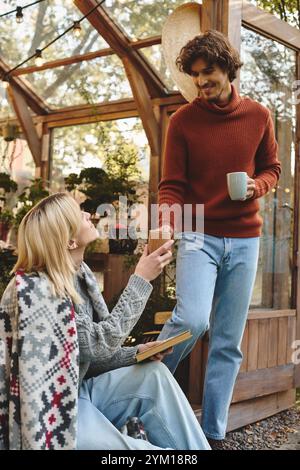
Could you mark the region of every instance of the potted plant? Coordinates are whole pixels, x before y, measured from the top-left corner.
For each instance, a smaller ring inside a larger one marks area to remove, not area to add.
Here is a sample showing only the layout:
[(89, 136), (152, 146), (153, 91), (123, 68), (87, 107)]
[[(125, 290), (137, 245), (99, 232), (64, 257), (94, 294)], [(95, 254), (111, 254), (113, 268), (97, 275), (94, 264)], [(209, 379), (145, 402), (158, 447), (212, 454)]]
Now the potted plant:
[(0, 298), (1, 298), (4, 291), (11, 278), (10, 272), (16, 262), (17, 258), (16, 254), (15, 254), (13, 249), (1, 245), (3, 245), (0, 241)]
[(5, 194), (11, 192), (16, 192), (18, 187), (16, 182), (12, 180), (9, 174), (2, 172), (0, 172), (0, 189), (2, 189)]
[(17, 183), (11, 179), (10, 175), (4, 172), (0, 172), (0, 240), (6, 241), (9, 229), (13, 225), (14, 217), (13, 213), (10, 209), (6, 207), (7, 197), (9, 193), (17, 192)]
[(36, 178), (31, 181), (31, 185), (24, 188), (24, 190), (18, 198), (19, 202), (19, 207), (16, 214), (14, 224), (17, 229), (21, 221), (26, 214), (31, 208), (33, 206), (37, 203), (42, 199), (50, 194), (48, 190), (44, 186), (44, 181), (40, 178)]
[(0, 240), (5, 241), (7, 240), (7, 237), (9, 230), (13, 224), (14, 220), (14, 216), (12, 211), (9, 209), (5, 208), (0, 211)]
[[(92, 219), (95, 223), (98, 222), (97, 215), (97, 208), (102, 204), (108, 203), (117, 207), (116, 201), (118, 201), (119, 196), (127, 196), (129, 206), (138, 200), (135, 187), (136, 182), (119, 176), (118, 172), (115, 167), (110, 171), (106, 171), (102, 168), (89, 167), (81, 171), (79, 175), (71, 174), (65, 178), (65, 184), (68, 191), (77, 190), (86, 195), (86, 200), (81, 204), (81, 208), (86, 211), (91, 213)], [(125, 239), (118, 239), (119, 223), (114, 227), (117, 237), (109, 240), (109, 252), (116, 254), (127, 254), (133, 252), (137, 244), (137, 240)]]
[(5, 124), (2, 129), (2, 133), (3, 137), (6, 142), (10, 142), (16, 139), (18, 134), (18, 130), (17, 126), (13, 125), (8, 122), (8, 123)]

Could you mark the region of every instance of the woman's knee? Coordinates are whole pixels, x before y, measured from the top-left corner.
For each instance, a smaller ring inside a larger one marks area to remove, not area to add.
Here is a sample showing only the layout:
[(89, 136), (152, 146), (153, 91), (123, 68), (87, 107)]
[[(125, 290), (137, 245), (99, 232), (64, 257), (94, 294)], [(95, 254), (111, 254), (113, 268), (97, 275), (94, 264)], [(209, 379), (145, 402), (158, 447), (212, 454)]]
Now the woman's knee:
[(149, 362), (142, 365), (144, 374), (145, 380), (148, 380), (153, 383), (153, 380), (161, 381), (162, 380), (168, 379), (171, 377), (173, 380), (173, 377), (167, 366), (162, 362), (160, 361), (149, 361)]

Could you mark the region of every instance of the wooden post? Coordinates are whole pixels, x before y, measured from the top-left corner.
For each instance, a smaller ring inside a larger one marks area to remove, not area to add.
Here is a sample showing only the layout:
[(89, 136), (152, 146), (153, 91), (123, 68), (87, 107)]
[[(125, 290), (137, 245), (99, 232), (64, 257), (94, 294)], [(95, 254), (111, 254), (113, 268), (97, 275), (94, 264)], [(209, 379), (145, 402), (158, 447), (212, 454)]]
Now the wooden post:
[(41, 155), (42, 147), (41, 140), (39, 137), (31, 115), (28, 109), (27, 104), (25, 100), (19, 91), (15, 89), (14, 85), (8, 86), (8, 95), (16, 114), (26, 139), (37, 169), (41, 167)]
[(150, 96), (143, 78), (139, 72), (127, 57), (123, 57), (122, 59), (127, 77), (131, 87), (133, 95), (149, 144), (151, 152), (149, 185), (149, 209), (152, 203), (153, 204), (157, 203), (157, 195), (160, 172), (159, 166), (160, 164), (160, 131), (158, 122), (153, 109)]
[[(9, 78), (9, 82), (12, 88), (18, 92), (25, 100), (28, 105), (36, 114), (41, 115), (46, 115), (49, 111), (48, 107), (45, 103), (33, 90), (28, 82), (23, 82), (23, 80), (18, 77), (12, 76), (10, 73)], [(6, 76), (11, 68), (0, 58), (0, 74), (1, 78)]]
[(201, 27), (201, 31), (204, 32), (210, 29), (217, 29), (215, 11), (215, 4), (218, 0), (217, 1), (213, 0), (203, 0), (202, 3)]
[[(215, 29), (227, 36), (232, 46), (240, 52), (241, 46), (241, 37), (242, 15), (242, 0), (203, 0), (202, 4), (202, 8), (201, 31), (204, 32), (209, 29)], [(238, 76), (234, 82), (235, 86), (239, 91), (239, 73)]]
[(160, 125), (161, 129), (161, 152), (160, 171), (160, 176), (162, 175), (163, 167), (163, 157), (165, 149), (167, 133), (170, 118), (170, 114), (169, 114), (167, 109), (164, 105), (161, 110), (161, 121)]
[[(297, 105), (296, 140), (296, 148), (295, 171), (295, 183), (294, 216), (294, 250), (293, 265), (294, 269), (293, 276), (293, 288), (294, 300), (296, 308), (296, 340), (300, 340), (300, 229), (299, 225), (300, 219), (300, 102)], [(300, 364), (295, 365), (294, 382), (294, 387), (300, 387)], [(297, 80), (300, 80), (300, 50), (297, 53)]]
[[(157, 96), (157, 97), (165, 95), (164, 85), (160, 78), (155, 73), (149, 65), (147, 61), (139, 51), (132, 48), (129, 40), (104, 9), (100, 6), (96, 10), (87, 17), (87, 19), (120, 58), (127, 57), (143, 77), (146, 81), (147, 87), (152, 97)], [(97, 5), (96, 0), (74, 0), (74, 4), (83, 14), (87, 14), (91, 9)]]
[(49, 179), (49, 171), (50, 149), (50, 131), (47, 125), (48, 124), (43, 124), (42, 128), (42, 132), (41, 143), (42, 141), (41, 150), (41, 177), (46, 183)]
[(277, 119), (277, 138), (279, 146), (279, 155), (281, 155), (282, 172), (277, 191), (277, 197), (275, 221), (274, 269), (274, 283), (273, 308), (284, 309), (290, 307), (290, 291), (288, 287), (289, 283), (290, 269), (290, 240), (292, 237), (292, 224), (293, 210), (290, 206), (291, 195), (286, 190), (292, 191), (293, 180), (291, 172), (291, 165), (290, 156), (292, 151), (293, 135), (291, 118), (284, 121)]

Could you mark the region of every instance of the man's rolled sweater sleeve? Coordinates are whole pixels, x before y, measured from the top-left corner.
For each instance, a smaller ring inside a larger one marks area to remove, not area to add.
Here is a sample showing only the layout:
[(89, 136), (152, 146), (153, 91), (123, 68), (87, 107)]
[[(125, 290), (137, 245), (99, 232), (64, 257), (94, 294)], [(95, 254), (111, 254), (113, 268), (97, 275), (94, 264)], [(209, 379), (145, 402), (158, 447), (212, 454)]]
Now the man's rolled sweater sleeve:
[[(168, 130), (163, 162), (163, 175), (158, 187), (159, 191), (159, 205), (165, 204), (169, 207), (174, 204), (178, 204), (182, 207), (184, 203), (185, 192), (188, 181), (187, 174), (187, 154), (188, 156), (187, 144), (184, 135), (176, 121), (175, 117), (171, 118)], [(160, 216), (160, 223), (169, 223), (169, 211), (167, 211)], [(173, 218), (171, 222), (173, 226)]]
[(259, 198), (265, 195), (269, 190), (275, 186), (279, 178), (281, 171), (281, 165), (278, 159), (278, 145), (276, 141), (273, 123), (270, 113), (268, 114), (265, 131), (262, 139), (257, 151), (255, 159), (255, 186), (256, 186), (253, 198)]
[[(76, 320), (81, 362), (98, 360), (100, 357), (102, 361), (110, 360), (117, 352), (143, 312), (147, 301), (152, 291), (152, 285), (141, 277), (134, 274), (130, 278), (128, 283), (111, 313), (98, 323), (93, 322), (87, 315), (78, 315)], [(129, 361), (132, 361), (132, 356), (128, 350)], [(123, 356), (125, 361), (126, 351)]]

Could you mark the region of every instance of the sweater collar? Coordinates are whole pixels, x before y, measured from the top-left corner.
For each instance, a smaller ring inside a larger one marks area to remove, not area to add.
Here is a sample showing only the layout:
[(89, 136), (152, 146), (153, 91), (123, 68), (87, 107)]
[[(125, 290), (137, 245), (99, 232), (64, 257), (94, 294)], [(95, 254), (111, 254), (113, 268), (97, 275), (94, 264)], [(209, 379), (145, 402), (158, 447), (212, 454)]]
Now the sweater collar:
[(195, 104), (200, 106), (204, 109), (206, 109), (209, 111), (219, 114), (228, 114), (234, 111), (239, 105), (242, 100), (242, 99), (238, 93), (234, 85), (231, 84), (232, 95), (231, 96), (230, 102), (225, 106), (219, 106), (215, 103), (209, 102), (200, 97), (198, 97), (192, 102)]

